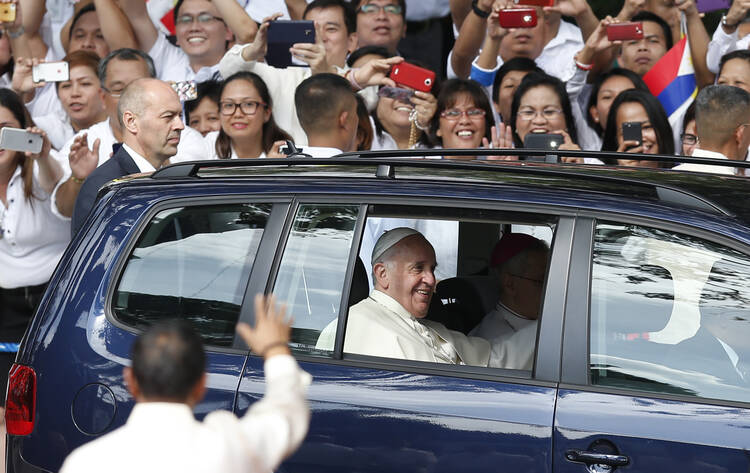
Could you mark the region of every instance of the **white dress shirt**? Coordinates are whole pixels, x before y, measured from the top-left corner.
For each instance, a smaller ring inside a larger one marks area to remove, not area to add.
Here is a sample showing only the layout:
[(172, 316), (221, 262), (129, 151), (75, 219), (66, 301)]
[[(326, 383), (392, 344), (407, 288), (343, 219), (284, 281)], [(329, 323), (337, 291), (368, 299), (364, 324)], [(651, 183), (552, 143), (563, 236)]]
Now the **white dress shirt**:
[[(207, 147), (207, 151), (211, 153), (211, 158), (205, 158), (208, 159), (219, 159), (218, 153), (216, 151), (216, 142), (220, 131), (213, 131), (206, 134), (204, 138), (203, 137), (206, 149)], [(234, 147), (230, 145), (231, 154), (230, 159), (239, 159)], [(263, 152), (256, 158), (265, 158), (267, 157), (265, 152)]]
[[(731, 167), (688, 163), (682, 163), (672, 168), (672, 170), (698, 172), (732, 175), (735, 175), (735, 169)], [(720, 153), (702, 149), (695, 147), (691, 156), (696, 157), (711, 158), (715, 159), (728, 160), (726, 156)]]
[(470, 336), (482, 337), (490, 342), (492, 349), (492, 354), (489, 366), (507, 369), (532, 370), (537, 336), (537, 321), (524, 318), (505, 307), (502, 303), (498, 302), (496, 308), (485, 316), (477, 327), (470, 332)]
[(226, 411), (216, 411), (208, 414), (203, 422), (196, 421), (189, 406), (181, 403), (155, 402), (140, 402), (135, 405), (125, 425), (74, 450), (62, 465), (61, 473), (101, 472), (103, 464), (111, 473), (156, 472), (205, 473), (211, 472), (238, 473), (269, 472), (276, 469), (284, 458), (302, 442), (309, 426), (310, 413), (305, 398), (311, 377), (299, 368), (290, 355), (276, 355), (265, 361), (266, 392), (262, 400), (255, 402), (241, 419)]
[(305, 154), (309, 154), (312, 158), (327, 158), (335, 156), (344, 152), (340, 149), (329, 147), (320, 147), (306, 146), (301, 148), (301, 152)]
[(165, 81), (194, 81), (198, 83), (214, 79), (220, 80), (219, 69), (218, 64), (208, 67), (203, 67), (196, 72), (191, 67), (188, 55), (179, 47), (171, 44), (166, 38), (164, 34), (159, 33), (154, 44), (148, 53), (153, 60), (158, 78)]
[(136, 152), (133, 148), (128, 145), (123, 143), (122, 147), (125, 149), (138, 168), (141, 173), (150, 173), (155, 171), (156, 169), (147, 159), (140, 154)]
[(36, 178), (38, 172), (35, 167), (33, 186), (34, 197), (28, 200), (24, 195), (24, 184), (21, 175), (22, 167), (18, 166), (10, 179), (6, 195), (7, 206), (0, 201), (0, 227), (2, 231), (0, 238), (0, 287), (7, 289), (39, 285), (47, 282), (51, 276), (70, 239), (70, 221), (59, 216), (54, 212), (50, 197), (39, 185)]
[(708, 69), (715, 74), (719, 73), (720, 60), (722, 56), (730, 52), (741, 49), (747, 49), (750, 44), (750, 35), (747, 35), (740, 39), (738, 33), (739, 28), (735, 30), (732, 34), (727, 34), (719, 24), (714, 33), (712, 39), (709, 43), (706, 59)]
[(46, 115), (33, 117), (34, 124), (45, 132), (53, 148), (59, 150), (64, 146), (66, 142), (72, 138), (75, 134), (73, 127), (67, 114), (50, 113)]
[[(439, 323), (415, 318), (394, 299), (386, 294), (374, 289), (369, 297), (351, 307), (348, 314), (344, 346), (344, 352), (374, 356), (433, 362), (486, 366), (489, 360), (490, 348), (486, 340), (475, 337), (468, 337), (462, 333), (450, 330)], [(337, 321), (335, 319), (320, 335), (316, 349), (332, 350)]]

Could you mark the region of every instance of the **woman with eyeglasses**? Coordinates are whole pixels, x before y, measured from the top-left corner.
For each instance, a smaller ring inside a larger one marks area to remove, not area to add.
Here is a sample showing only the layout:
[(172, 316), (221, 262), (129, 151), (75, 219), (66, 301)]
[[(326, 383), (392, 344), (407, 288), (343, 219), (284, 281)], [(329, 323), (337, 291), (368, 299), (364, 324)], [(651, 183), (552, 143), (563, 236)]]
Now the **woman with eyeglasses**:
[[(382, 96), (378, 98), (377, 106), (370, 116), (374, 133), (371, 150), (396, 149), (409, 149), (410, 145), (417, 147), (428, 146), (428, 138), (425, 132), (437, 108), (437, 100), (433, 94), (428, 92), (415, 91), (403, 86), (398, 86), (412, 91), (414, 95), (406, 100)], [(416, 122), (412, 128), (412, 117), (414, 113)]]
[[(472, 80), (460, 79), (451, 79), (444, 82), (441, 87), (437, 99), (437, 109), (430, 123), (430, 133), (433, 143), (438, 147), (449, 149), (471, 149), (483, 147), (489, 147), (493, 132), (494, 120), (490, 103), (486, 93), (478, 83)], [(476, 159), (475, 156), (444, 156), (445, 159)]]
[[(623, 153), (633, 153), (673, 155), (675, 151), (672, 130), (665, 111), (659, 101), (652, 94), (636, 89), (630, 89), (622, 92), (616, 97), (610, 108), (603, 140), (602, 151), (615, 151)], [(624, 166), (631, 166), (657, 168), (673, 167), (670, 163), (664, 163), (657, 161), (629, 159), (617, 159), (615, 163), (612, 159), (604, 161), (610, 164), (618, 164)], [(635, 122), (640, 124), (642, 137), (641, 142), (623, 139), (623, 124)]]
[(683, 120), (683, 132), (681, 135), (681, 141), (682, 155), (687, 156), (692, 156), (692, 153), (698, 144), (695, 119), (695, 102), (693, 102), (686, 111)]
[(272, 103), (266, 84), (257, 74), (245, 71), (237, 73), (227, 78), (221, 86), (219, 107), (221, 130), (208, 133), (205, 138), (215, 153), (214, 157), (221, 159), (254, 158), (264, 158), (270, 155), (280, 157), (279, 148), (287, 140), (291, 140), (291, 136), (275, 124), (272, 113)]

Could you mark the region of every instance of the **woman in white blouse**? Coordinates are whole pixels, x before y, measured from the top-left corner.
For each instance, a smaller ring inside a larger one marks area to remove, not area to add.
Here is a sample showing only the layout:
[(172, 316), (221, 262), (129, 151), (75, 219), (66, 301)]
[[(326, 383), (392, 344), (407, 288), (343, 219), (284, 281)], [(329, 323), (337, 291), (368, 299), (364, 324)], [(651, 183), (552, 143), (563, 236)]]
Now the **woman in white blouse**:
[(251, 72), (242, 71), (235, 74), (226, 79), (221, 87), (219, 109), (221, 126), (220, 130), (208, 133), (205, 137), (216, 158), (222, 159), (251, 158), (263, 158), (269, 156), (279, 156), (278, 149), (287, 140), (291, 140), (290, 135), (279, 127), (273, 119), (271, 98), (265, 83), (259, 76)]
[[(20, 98), (9, 89), (0, 89), (0, 129), (5, 127), (24, 128), (42, 135), (44, 140), (42, 151), (38, 154), (17, 152), (6, 149), (0, 150), (0, 343), (0, 384), (6, 385), (8, 371), (15, 357), (15, 351), (40, 300), (51, 275), (69, 240), (70, 230), (69, 221), (53, 214), (50, 195), (62, 174), (62, 166), (50, 155), (51, 145), (43, 131), (31, 126), (31, 121)], [(4, 388), (1, 395), (4, 400), (5, 392)]]

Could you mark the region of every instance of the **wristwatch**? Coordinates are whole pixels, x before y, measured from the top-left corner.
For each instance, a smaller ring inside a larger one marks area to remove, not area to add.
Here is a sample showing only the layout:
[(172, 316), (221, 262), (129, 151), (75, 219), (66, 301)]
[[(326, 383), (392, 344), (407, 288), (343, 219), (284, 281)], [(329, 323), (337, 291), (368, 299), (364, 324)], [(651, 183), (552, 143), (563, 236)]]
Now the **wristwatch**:
[(737, 24), (730, 24), (727, 22), (727, 18), (726, 14), (722, 16), (721, 21), (721, 25), (727, 28), (735, 28), (739, 25)]
[(478, 0), (473, 0), (472, 3), (472, 9), (474, 13), (478, 16), (482, 18), (488, 18), (490, 14), (490, 12), (485, 11), (479, 8), (478, 5)]

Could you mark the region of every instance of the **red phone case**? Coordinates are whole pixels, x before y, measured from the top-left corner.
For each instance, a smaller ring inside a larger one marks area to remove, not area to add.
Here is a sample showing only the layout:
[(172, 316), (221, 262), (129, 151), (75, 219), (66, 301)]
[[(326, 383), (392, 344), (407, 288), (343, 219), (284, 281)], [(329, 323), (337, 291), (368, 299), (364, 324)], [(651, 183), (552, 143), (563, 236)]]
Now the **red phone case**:
[(517, 3), (519, 5), (530, 5), (544, 7), (549, 7), (554, 6), (555, 0), (518, 0)]
[(435, 80), (435, 72), (414, 65), (406, 62), (402, 62), (393, 66), (390, 73), (390, 78), (399, 85), (409, 87), (416, 90), (424, 92), (430, 92)]
[(641, 39), (644, 37), (643, 24), (640, 22), (630, 22), (626, 23), (622, 23), (609, 25), (607, 28), (607, 36), (610, 41), (622, 40), (620, 41)]
[(531, 28), (537, 25), (537, 14), (535, 8), (520, 8), (516, 9), (510, 9), (500, 10), (499, 15), (499, 24), (504, 28)]

